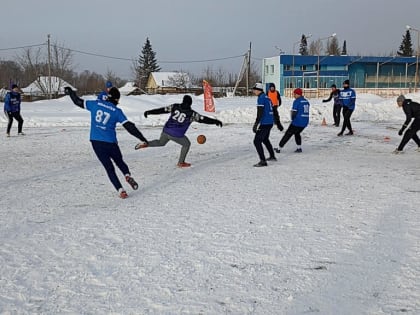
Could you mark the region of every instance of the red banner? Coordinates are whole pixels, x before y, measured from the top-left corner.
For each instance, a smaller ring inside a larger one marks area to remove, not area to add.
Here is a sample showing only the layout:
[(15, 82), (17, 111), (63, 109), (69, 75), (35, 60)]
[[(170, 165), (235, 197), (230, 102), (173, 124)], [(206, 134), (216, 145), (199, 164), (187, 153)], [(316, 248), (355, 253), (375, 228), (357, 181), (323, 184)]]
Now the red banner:
[(205, 80), (203, 80), (204, 98), (204, 110), (207, 112), (215, 112), (215, 108), (213, 96), (212, 88), (210, 84)]

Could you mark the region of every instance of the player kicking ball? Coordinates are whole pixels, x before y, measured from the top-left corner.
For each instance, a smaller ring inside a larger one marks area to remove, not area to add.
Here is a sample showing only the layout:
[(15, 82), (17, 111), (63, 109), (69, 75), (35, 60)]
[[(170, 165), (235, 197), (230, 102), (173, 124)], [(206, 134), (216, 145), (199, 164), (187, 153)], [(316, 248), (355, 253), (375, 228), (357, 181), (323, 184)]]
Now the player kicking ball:
[(153, 140), (146, 143), (141, 143), (135, 146), (136, 150), (148, 147), (156, 147), (165, 146), (169, 141), (173, 141), (182, 146), (177, 166), (181, 168), (190, 167), (190, 163), (184, 162), (189, 151), (191, 143), (185, 134), (192, 122), (211, 124), (222, 127), (222, 121), (204, 116), (191, 109), (192, 103), (192, 99), (190, 95), (185, 95), (181, 104), (173, 104), (168, 106), (155, 109), (144, 112), (144, 116), (162, 114), (170, 113), (169, 118), (165, 124), (159, 139)]

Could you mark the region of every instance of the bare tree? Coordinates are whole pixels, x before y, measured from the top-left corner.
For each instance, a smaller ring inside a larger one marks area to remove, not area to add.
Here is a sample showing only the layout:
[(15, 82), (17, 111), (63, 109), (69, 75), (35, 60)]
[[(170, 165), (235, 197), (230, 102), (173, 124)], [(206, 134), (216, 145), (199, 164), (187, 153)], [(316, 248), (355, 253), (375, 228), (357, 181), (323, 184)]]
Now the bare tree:
[(327, 46), (327, 54), (331, 56), (331, 55), (335, 56), (339, 56), (341, 53), (341, 51), (339, 45), (338, 39), (335, 35), (331, 40), (328, 41)]
[(105, 75), (105, 80), (107, 81), (111, 81), (115, 87), (120, 87), (126, 83), (127, 81), (122, 79), (119, 77), (112, 71), (108, 69)]
[(65, 79), (72, 79), (68, 76), (73, 66), (73, 54), (71, 50), (59, 45), (56, 43), (51, 46), (52, 47), (51, 56), (51, 74), (58, 77)]
[(313, 40), (310, 44), (309, 49), (309, 55), (322, 55), (323, 53), (323, 49), (324, 49), (322, 41), (319, 39), (314, 41)]
[[(35, 80), (38, 88), (45, 94), (49, 93), (49, 88), (41, 81), (41, 77), (54, 76), (64, 80), (70, 81), (74, 78), (74, 74), (72, 70), (72, 51), (55, 43), (51, 47), (50, 60), (48, 57), (48, 51), (45, 50), (45, 47), (31, 48), (25, 49), (21, 55), (17, 57), (17, 61), (22, 68), (26, 79), (30, 82)], [(58, 79), (58, 88), (60, 88), (61, 81)]]
[(178, 72), (172, 76), (168, 77), (168, 82), (175, 87), (180, 88), (185, 88), (183, 89), (190, 87), (191, 83), (189, 76), (186, 72)]
[(0, 61), (0, 88), (10, 88), (11, 84), (15, 83), (19, 85), (25, 84), (24, 79), (22, 68), (14, 61)]

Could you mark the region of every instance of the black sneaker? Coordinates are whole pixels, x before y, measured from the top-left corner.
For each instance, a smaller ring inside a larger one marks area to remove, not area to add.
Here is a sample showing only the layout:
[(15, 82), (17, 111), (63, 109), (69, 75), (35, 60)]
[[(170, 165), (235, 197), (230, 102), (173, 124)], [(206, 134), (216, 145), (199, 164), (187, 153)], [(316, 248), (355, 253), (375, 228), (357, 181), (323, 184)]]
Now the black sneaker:
[(263, 167), (268, 165), (266, 161), (260, 161), (260, 162), (254, 165), (254, 167)]
[(300, 148), (298, 148), (293, 152), (298, 153), (302, 153), (302, 149)]
[(353, 131), (350, 131), (345, 134), (346, 135), (353, 135)]
[(130, 186), (131, 186), (133, 190), (137, 190), (138, 189), (138, 185), (137, 182), (130, 176), (128, 175), (124, 178), (126, 178), (127, 184), (128, 182)]
[(267, 161), (277, 161), (276, 157), (272, 156), (274, 157), (269, 157), (269, 158), (265, 160)]
[(280, 148), (274, 148), (274, 150), (276, 153), (280, 153), (281, 152)]
[(343, 132), (341, 132), (336, 135), (340, 137), (343, 136)]

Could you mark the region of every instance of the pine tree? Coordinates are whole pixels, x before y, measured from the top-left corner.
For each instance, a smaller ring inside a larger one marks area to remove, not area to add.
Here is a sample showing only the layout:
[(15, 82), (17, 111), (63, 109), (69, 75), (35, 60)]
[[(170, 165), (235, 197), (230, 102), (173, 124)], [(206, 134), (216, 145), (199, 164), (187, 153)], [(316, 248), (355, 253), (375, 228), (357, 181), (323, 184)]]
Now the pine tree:
[(150, 73), (154, 72), (158, 72), (162, 69), (158, 66), (156, 58), (156, 54), (153, 50), (149, 38), (147, 38), (137, 61), (134, 66), (136, 78), (139, 88), (143, 90), (145, 89)]
[(336, 56), (340, 55), (340, 50), (337, 37), (335, 36), (328, 42), (327, 47), (327, 54), (331, 56), (331, 55)]
[(300, 55), (308, 55), (308, 49), (307, 38), (303, 33), (302, 35), (300, 45), (299, 51)]
[(346, 40), (344, 40), (343, 45), (341, 52), (341, 55), (347, 55), (347, 53)]
[(401, 44), (399, 48), (398, 55), (409, 57), (409, 56), (413, 56), (414, 52), (412, 46), (411, 35), (409, 30), (406, 30), (406, 34), (403, 37), (402, 43)]

